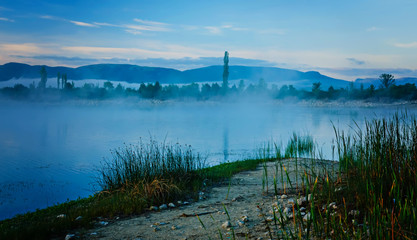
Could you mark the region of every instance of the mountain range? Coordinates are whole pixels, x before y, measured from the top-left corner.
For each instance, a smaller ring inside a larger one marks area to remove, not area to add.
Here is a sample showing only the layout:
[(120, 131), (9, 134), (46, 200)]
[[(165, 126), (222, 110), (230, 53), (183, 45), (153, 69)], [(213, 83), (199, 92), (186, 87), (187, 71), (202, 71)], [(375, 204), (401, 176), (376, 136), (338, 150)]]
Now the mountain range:
[[(67, 74), (69, 80), (96, 79), (114, 81), (121, 81), (131, 83), (141, 83), (154, 82), (158, 81), (162, 84), (171, 84), (199, 82), (222, 82), (223, 66), (211, 66), (182, 71), (170, 68), (152, 67), (124, 64), (96, 64), (94, 65), (88, 65), (75, 68), (67, 67), (55, 67), (45, 66), (49, 78), (56, 79), (58, 73)], [(321, 82), (323, 90), (331, 86), (339, 88), (348, 86), (349, 82), (344, 80), (332, 78), (321, 74), (315, 71), (304, 72), (295, 70), (272, 67), (229, 66), (229, 81), (244, 79), (245, 81), (258, 82), (262, 77), (266, 82), (276, 84), (279, 86), (286, 84), (299, 88), (310, 88), (314, 82)], [(19, 63), (8, 63), (0, 66), (0, 81), (7, 81), (12, 79), (27, 78), (31, 78), (35, 79), (40, 78), (40, 73), (41, 65), (31, 65)]]

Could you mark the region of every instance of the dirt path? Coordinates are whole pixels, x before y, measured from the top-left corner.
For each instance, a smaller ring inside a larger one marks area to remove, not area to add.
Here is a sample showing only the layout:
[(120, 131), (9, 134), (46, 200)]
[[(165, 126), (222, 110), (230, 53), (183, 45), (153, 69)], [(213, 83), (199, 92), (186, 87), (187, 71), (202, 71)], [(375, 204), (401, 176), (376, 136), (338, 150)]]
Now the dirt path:
[[(255, 171), (248, 171), (237, 174), (231, 180), (230, 189), (228, 182), (213, 188), (204, 194), (206, 199), (187, 205), (156, 211), (149, 211), (139, 216), (133, 218), (113, 221), (106, 225), (88, 231), (81, 237), (87, 239), (182, 239), (220, 239), (220, 234), (226, 239), (230, 239), (233, 229), (237, 239), (245, 239), (246, 235), (250, 239), (269, 239), (269, 233), (264, 219), (272, 216), (273, 205), (280, 199), (282, 195), (274, 196), (273, 177), (275, 170), (275, 164), (270, 161), (267, 165), (268, 173), (268, 184), (269, 194), (265, 194), (262, 187), (262, 181), (264, 169), (261, 164)], [(285, 160), (284, 163), (295, 186), (294, 161)], [(292, 199), (297, 200), (298, 196), (286, 190), (286, 200)], [(229, 213), (231, 227), (221, 226), (228, 220), (228, 216), (225, 212), (224, 205)], [(312, 168), (307, 160), (304, 168)], [(321, 164), (331, 166), (331, 162), (322, 162)], [(194, 214), (198, 214), (203, 226)], [(297, 169), (302, 170), (303, 166)], [(279, 188), (282, 183), (278, 183)]]

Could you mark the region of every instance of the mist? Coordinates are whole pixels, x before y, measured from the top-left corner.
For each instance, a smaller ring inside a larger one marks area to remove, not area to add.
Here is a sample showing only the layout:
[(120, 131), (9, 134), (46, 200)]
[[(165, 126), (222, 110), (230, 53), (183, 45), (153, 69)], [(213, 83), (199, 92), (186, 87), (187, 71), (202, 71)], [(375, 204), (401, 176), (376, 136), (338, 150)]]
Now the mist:
[[(332, 152), (333, 126), (352, 132), (351, 126), (364, 124), (365, 117), (390, 115), (401, 109), (395, 106), (389, 107), (315, 107), (309, 105), (285, 103), (252, 98), (239, 101), (214, 101), (196, 102), (168, 101), (164, 102), (146, 101), (86, 101), (54, 103), (3, 102), (0, 106), (0, 161), (2, 167), (0, 171), (0, 205), (1, 219), (68, 200), (89, 196), (98, 190), (95, 184), (96, 171), (103, 159), (110, 158), (110, 151), (126, 144), (137, 144), (141, 139), (146, 142), (150, 137), (161, 142), (191, 145), (194, 150), (206, 156), (208, 165), (251, 158), (256, 154), (256, 149), (267, 141), (273, 141), (284, 147), (293, 133), (312, 136), (322, 153), (323, 158), (330, 159), (334, 158)], [(409, 113), (417, 112), (414, 108), (408, 108)]]

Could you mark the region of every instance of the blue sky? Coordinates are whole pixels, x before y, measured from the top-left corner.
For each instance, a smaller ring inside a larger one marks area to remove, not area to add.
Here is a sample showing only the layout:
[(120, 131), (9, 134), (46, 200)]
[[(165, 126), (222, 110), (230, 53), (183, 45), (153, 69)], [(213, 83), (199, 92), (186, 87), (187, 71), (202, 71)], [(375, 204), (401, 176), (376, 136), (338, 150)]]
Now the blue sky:
[(235, 64), (241, 64), (283, 67), (302, 70), (317, 70), (328, 75), (348, 79), (352, 79), (387, 69), (395, 70), (397, 74), (413, 75), (417, 67), (417, 32), (414, 27), (417, 22), (417, 0), (354, 0), (348, 1), (298, 0), (216, 1), (154, 0), (146, 1), (74, 0), (70, 1), (16, 0), (1, 0), (0, 5), (0, 64), (12, 61), (36, 64), (75, 66), (97, 63), (127, 63), (185, 69), (214, 64), (222, 64), (221, 58), (225, 50), (230, 51), (231, 61), (236, 58)]

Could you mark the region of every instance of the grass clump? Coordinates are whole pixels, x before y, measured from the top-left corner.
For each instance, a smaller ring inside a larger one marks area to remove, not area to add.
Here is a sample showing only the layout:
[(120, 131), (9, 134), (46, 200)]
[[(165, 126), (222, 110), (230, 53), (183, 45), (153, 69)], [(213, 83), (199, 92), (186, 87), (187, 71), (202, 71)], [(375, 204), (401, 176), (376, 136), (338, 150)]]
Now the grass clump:
[[(291, 185), (291, 179), (297, 181), (297, 176), (302, 176), (302, 183), (294, 191), (296, 195), (308, 197), (308, 201), (301, 206), (297, 202), (292, 205), (291, 217), (283, 213), (281, 207), (274, 215), (274, 224), (281, 229), (277, 233), (276, 237), (286, 239), (417, 239), (417, 198), (416, 194), (417, 184), (417, 120), (415, 116), (409, 116), (405, 113), (390, 117), (365, 121), (365, 127), (362, 131), (357, 125), (354, 134), (346, 134), (342, 131), (335, 130), (337, 148), (339, 156), (338, 171), (333, 163), (314, 158), (310, 160), (301, 158), (297, 160), (298, 137), (293, 137), (286, 149), (289, 159), (277, 160), (278, 167), (274, 177), (284, 183), (284, 193), (286, 181)], [(294, 162), (292, 172), (278, 171), (284, 163)], [(314, 152), (314, 147), (308, 139), (304, 145), (313, 146), (307, 150)], [(300, 207), (306, 208), (306, 215), (301, 216)], [(275, 194), (283, 190), (277, 189)]]
[(343, 132), (336, 131), (337, 143), (339, 152), (341, 179), (343, 183), (343, 194), (350, 209), (359, 210), (358, 224), (365, 227), (358, 229), (360, 235), (367, 235), (375, 239), (417, 239), (417, 198), (416, 193), (417, 187), (417, 120), (415, 116), (410, 117), (406, 113), (396, 114), (390, 118), (376, 119), (366, 122), (365, 130), (357, 129), (355, 135), (346, 136)]
[(151, 139), (147, 145), (141, 141), (138, 145), (127, 145), (121, 148), (112, 151), (112, 159), (104, 162), (102, 167), (99, 171), (100, 175), (98, 183), (101, 187), (103, 194), (109, 193), (110, 194), (121, 192), (128, 194), (131, 198), (143, 198), (149, 204), (157, 204), (178, 198), (191, 191), (197, 189), (204, 176), (198, 172), (205, 167), (205, 158), (193, 152), (191, 146), (182, 146), (178, 144), (171, 145), (163, 143), (159, 143)]

